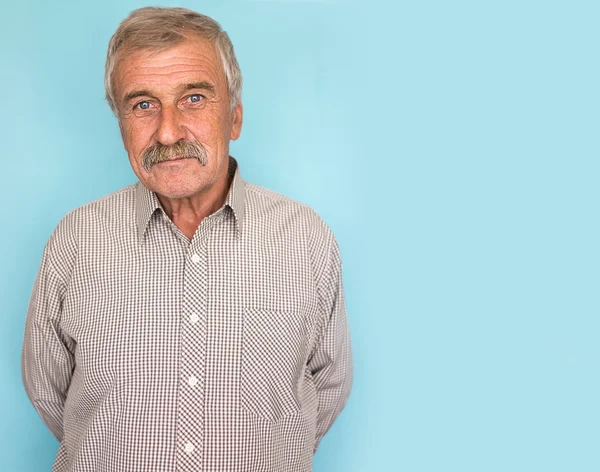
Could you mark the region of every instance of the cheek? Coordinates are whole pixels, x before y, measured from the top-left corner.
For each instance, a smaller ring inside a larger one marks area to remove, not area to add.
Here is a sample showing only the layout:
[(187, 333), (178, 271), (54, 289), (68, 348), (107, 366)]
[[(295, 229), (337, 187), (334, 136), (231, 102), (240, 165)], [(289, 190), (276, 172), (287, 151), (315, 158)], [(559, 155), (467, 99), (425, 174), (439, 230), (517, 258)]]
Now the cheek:
[(209, 116), (206, 116), (203, 120), (199, 120), (194, 124), (195, 130), (198, 136), (203, 138), (207, 141), (214, 143), (220, 143), (227, 139), (230, 130), (228, 113), (221, 111), (216, 111)]
[(131, 160), (139, 160), (144, 150), (150, 143), (150, 137), (152, 136), (152, 132), (150, 128), (147, 124), (137, 123), (126, 123), (122, 128), (122, 134), (124, 146)]

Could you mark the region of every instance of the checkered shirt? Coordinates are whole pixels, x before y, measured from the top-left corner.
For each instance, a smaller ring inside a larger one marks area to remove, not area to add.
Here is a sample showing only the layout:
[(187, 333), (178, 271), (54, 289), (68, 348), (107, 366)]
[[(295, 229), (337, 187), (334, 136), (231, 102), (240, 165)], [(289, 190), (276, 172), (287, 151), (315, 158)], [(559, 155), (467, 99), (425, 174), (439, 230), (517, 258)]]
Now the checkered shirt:
[(191, 242), (168, 218), (154, 193), (137, 183), (72, 211), (60, 223), (46, 245), (28, 310), (22, 360), (23, 378), (27, 394), (46, 425), (60, 442), (53, 472), (310, 472), (315, 448), (347, 401), (352, 379), (352, 365), (338, 245), (329, 228), (313, 210), (288, 198), (241, 180), (237, 162), (231, 157), (228, 171), (233, 179), (224, 206), (201, 222)]

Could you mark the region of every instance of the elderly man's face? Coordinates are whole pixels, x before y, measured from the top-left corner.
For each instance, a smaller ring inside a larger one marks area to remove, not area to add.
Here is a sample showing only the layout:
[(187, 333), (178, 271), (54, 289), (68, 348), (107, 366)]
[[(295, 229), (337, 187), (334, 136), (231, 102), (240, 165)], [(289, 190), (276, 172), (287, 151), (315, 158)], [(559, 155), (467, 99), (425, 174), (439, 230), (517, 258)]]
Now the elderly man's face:
[[(144, 50), (129, 52), (120, 59), (114, 74), (114, 93), (117, 104), (123, 141), (134, 171), (143, 184), (150, 189), (167, 198), (183, 198), (192, 196), (210, 188), (221, 178), (226, 178), (230, 139), (237, 139), (241, 131), (242, 109), (240, 104), (231, 113), (225, 74), (213, 44), (202, 38), (194, 37), (163, 51)], [(148, 151), (153, 148), (176, 145), (160, 158), (148, 159)], [(194, 143), (199, 155), (190, 159), (188, 143)]]

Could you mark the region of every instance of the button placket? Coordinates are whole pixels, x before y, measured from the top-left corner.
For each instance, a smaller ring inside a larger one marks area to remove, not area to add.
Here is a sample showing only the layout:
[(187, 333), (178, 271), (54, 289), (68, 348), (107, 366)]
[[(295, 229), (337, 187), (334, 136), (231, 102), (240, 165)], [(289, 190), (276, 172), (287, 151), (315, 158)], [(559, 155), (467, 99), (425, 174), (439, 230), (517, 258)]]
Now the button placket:
[(180, 446), (178, 460), (182, 470), (202, 470), (204, 419), (205, 367), (206, 335), (206, 313), (208, 266), (207, 246), (208, 226), (206, 225), (198, 230), (189, 247), (184, 276), (183, 296), (181, 305), (182, 315), (180, 346), (180, 379), (181, 385), (179, 399), (178, 438)]

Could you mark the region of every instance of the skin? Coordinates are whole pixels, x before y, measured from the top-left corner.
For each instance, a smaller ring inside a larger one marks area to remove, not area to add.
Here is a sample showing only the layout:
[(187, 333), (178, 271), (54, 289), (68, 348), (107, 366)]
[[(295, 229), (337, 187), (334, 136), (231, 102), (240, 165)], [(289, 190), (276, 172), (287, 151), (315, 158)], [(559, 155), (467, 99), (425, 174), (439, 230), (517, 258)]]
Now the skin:
[[(120, 57), (113, 77), (114, 89), (122, 138), (133, 170), (142, 183), (157, 195), (166, 213), (180, 230), (191, 240), (203, 218), (215, 212), (224, 204), (230, 184), (228, 172), (229, 142), (238, 138), (241, 132), (243, 111), (240, 103), (231, 111), (226, 79), (221, 62), (212, 43), (202, 37), (192, 36), (183, 42), (162, 51), (148, 50), (131, 51)], [(152, 166), (149, 172), (142, 167), (142, 154), (153, 143), (171, 145), (181, 140), (195, 141), (206, 147), (207, 163), (205, 167), (196, 159), (187, 159), (182, 156)]]

